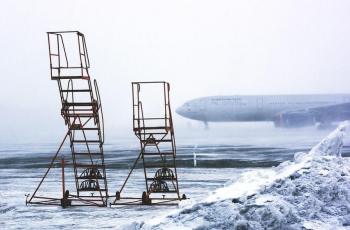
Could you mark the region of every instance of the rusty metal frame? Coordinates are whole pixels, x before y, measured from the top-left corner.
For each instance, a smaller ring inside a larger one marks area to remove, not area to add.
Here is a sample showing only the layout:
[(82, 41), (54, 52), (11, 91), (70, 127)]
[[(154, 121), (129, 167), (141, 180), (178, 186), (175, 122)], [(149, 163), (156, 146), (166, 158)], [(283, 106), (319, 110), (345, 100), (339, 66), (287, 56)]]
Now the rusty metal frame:
[[(78, 31), (47, 32), (49, 50), (50, 70), (51, 80), (57, 80), (62, 107), (60, 112), (68, 129), (56, 153), (52, 159), (44, 175), (32, 195), (26, 199), (26, 204), (59, 205), (63, 207), (74, 206), (98, 206), (103, 207), (107, 206), (108, 192), (103, 146), (104, 142), (104, 126), (103, 113), (100, 95), (96, 79), (92, 85), (89, 72), (90, 63), (84, 34)], [(62, 147), (68, 138), (70, 142), (71, 157), (72, 162), (61, 160), (60, 164), (62, 169), (62, 198), (43, 196), (36, 195), (55, 163)], [(79, 55), (79, 65), (75, 66), (71, 65), (68, 59), (64, 37), (68, 34), (76, 36)], [(65, 185), (65, 177), (64, 170), (67, 165), (73, 167), (75, 183), (76, 194), (70, 194)], [(53, 51), (52, 45), (56, 45), (56, 51)], [(90, 192), (98, 192), (96, 197)], [(78, 83), (85, 88), (76, 87)], [(86, 101), (77, 101), (82, 97)], [(88, 136), (93, 136), (93, 140), (89, 138)]]
[[(176, 147), (170, 102), (170, 84), (163, 81), (154, 81), (150, 82), (132, 82), (133, 121), (133, 131), (139, 140), (140, 146), (140, 152), (119, 191), (116, 192), (115, 199), (110, 205), (168, 205), (175, 204), (182, 199), (186, 199), (186, 195), (180, 196), (176, 164)], [(140, 96), (141, 86), (151, 84), (163, 88), (163, 95), (164, 107), (159, 109), (164, 112), (162, 117), (149, 117), (145, 116), (142, 103)], [(142, 197), (133, 197), (123, 196), (122, 192), (135, 168), (141, 158), (144, 174), (146, 190), (142, 192)], [(159, 157), (160, 161), (155, 165), (148, 164), (151, 157)], [(157, 126), (146, 124), (155, 121), (162, 123), (162, 126)], [(153, 177), (149, 177), (149, 170), (158, 169)], [(147, 147), (152, 146), (156, 149), (152, 152), (148, 152)], [(157, 193), (162, 194), (163, 197), (151, 197)], [(167, 151), (161, 151), (161, 147), (164, 147), (164, 143)], [(169, 189), (168, 182), (170, 182), (172, 189)], [(171, 159), (167, 160), (167, 155)], [(168, 177), (163, 175), (167, 173)], [(165, 195), (170, 196), (165, 198)]]

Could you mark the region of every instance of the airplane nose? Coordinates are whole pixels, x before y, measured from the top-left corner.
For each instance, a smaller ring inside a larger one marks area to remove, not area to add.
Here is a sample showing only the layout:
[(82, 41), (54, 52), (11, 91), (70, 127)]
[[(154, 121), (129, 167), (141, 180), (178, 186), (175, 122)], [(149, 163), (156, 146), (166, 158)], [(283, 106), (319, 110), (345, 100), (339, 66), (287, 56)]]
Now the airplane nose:
[(184, 110), (183, 106), (178, 107), (175, 111), (176, 113), (180, 115), (184, 115)]

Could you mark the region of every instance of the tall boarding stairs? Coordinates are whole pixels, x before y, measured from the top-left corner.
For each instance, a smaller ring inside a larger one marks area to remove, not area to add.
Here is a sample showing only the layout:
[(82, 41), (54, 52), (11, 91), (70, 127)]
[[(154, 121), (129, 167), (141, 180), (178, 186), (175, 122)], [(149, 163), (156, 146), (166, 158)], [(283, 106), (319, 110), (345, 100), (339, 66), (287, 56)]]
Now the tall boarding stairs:
[[(118, 205), (141, 204), (149, 205), (156, 204), (173, 204), (182, 199), (186, 199), (186, 195), (180, 196), (176, 164), (176, 147), (169, 94), (170, 90), (170, 85), (166, 82), (132, 82), (133, 109), (133, 131), (137, 137), (140, 143), (140, 152), (125, 181), (120, 190), (116, 192), (116, 197), (114, 201), (111, 205)], [(139, 160), (141, 160), (145, 181), (145, 189), (142, 193), (141, 197), (131, 197), (127, 195), (123, 196), (122, 192), (126, 184), (137, 165)], [(147, 105), (150, 112), (150, 107), (157, 111), (158, 116), (151, 116), (146, 113), (143, 101), (148, 98), (151, 103)], [(140, 93), (147, 87), (152, 95), (147, 96)], [(157, 89), (162, 94), (162, 98), (159, 94), (154, 95)], [(161, 102), (156, 105), (157, 100)]]
[[(68, 129), (64, 139), (61, 144), (44, 176), (33, 194), (27, 202), (30, 204), (37, 204), (60, 205), (64, 207), (71, 206), (107, 206), (108, 192), (103, 146), (104, 142), (104, 128), (102, 106), (98, 86), (96, 80), (92, 84), (89, 72), (90, 63), (86, 45), (85, 36), (78, 31), (65, 31), (61, 32), (47, 32), (48, 37), (50, 64), (51, 79), (57, 81), (61, 103), (61, 114)], [(56, 163), (58, 155), (66, 139), (70, 141), (71, 161), (61, 161), (62, 173), (62, 198), (55, 198), (36, 195), (39, 189), (50, 170)], [(72, 193), (65, 189), (64, 166), (72, 166), (74, 177), (74, 185), (76, 193)]]

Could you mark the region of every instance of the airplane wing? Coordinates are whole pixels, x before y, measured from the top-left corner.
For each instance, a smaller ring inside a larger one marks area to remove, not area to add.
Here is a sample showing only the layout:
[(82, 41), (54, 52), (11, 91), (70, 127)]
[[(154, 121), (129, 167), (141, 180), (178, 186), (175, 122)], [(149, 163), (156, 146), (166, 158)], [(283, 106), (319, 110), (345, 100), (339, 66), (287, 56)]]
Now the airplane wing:
[(295, 127), (308, 126), (315, 125), (317, 122), (325, 124), (327, 123), (343, 121), (349, 119), (350, 119), (350, 103), (343, 103), (341, 104), (330, 105), (326, 106), (314, 107), (306, 109), (302, 109), (289, 111), (285, 111), (281, 113), (276, 115), (274, 121), (275, 125), (279, 127)]

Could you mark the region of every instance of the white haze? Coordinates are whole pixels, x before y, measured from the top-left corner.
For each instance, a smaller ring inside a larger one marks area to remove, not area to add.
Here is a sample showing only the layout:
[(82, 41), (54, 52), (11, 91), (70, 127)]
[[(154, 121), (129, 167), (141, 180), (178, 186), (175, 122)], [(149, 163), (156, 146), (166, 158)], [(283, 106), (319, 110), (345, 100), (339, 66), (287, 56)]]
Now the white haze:
[[(348, 93), (350, 69), (350, 1), (209, 1), (205, 0), (191, 1), (186, 0), (170, 1), (78, 1), (64, 0), (58, 1), (40, 0), (34, 1), (2, 0), (0, 10), (0, 51), (1, 82), (0, 99), (0, 141), (48, 140), (53, 141), (59, 140), (65, 131), (60, 113), (60, 108), (57, 84), (50, 80), (46, 31), (69, 30), (79, 30), (86, 35), (88, 50), (90, 55), (92, 77), (98, 80), (102, 96), (107, 128), (107, 141), (119, 136), (132, 137), (131, 126), (131, 81), (165, 80), (171, 83), (171, 97), (173, 110), (191, 98), (214, 95), (251, 94)], [(175, 115), (175, 123), (180, 131), (187, 127), (188, 120)]]

